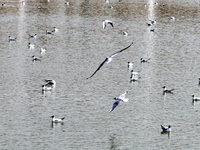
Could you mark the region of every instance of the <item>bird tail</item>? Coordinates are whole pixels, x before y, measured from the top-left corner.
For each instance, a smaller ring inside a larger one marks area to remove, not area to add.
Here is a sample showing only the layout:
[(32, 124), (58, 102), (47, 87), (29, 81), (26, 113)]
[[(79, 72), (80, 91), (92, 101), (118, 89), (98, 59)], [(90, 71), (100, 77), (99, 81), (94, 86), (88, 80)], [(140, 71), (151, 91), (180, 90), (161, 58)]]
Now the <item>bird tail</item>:
[(62, 118), (60, 119), (63, 120), (66, 118), (64, 117)]

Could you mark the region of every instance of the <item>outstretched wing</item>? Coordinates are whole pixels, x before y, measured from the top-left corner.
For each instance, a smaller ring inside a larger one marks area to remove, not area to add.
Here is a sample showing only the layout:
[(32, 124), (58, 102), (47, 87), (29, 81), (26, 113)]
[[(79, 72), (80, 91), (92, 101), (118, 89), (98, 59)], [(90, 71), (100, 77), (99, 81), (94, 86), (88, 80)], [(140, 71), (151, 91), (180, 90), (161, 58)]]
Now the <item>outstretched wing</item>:
[(113, 104), (109, 112), (112, 112), (115, 108), (116, 107), (117, 107), (120, 102), (119, 100), (116, 100)]
[(163, 131), (167, 131), (167, 128), (165, 126), (161, 125), (161, 127)]
[(100, 65), (96, 70), (90, 77), (86, 78), (87, 79), (91, 78), (95, 73), (96, 75), (96, 73), (104, 64), (108, 59), (107, 57)]
[(119, 53), (129, 48), (133, 43), (133, 41), (131, 44), (123, 49), (116, 52), (109, 57), (113, 57)]
[(113, 22), (108, 22), (113, 28), (114, 28)]

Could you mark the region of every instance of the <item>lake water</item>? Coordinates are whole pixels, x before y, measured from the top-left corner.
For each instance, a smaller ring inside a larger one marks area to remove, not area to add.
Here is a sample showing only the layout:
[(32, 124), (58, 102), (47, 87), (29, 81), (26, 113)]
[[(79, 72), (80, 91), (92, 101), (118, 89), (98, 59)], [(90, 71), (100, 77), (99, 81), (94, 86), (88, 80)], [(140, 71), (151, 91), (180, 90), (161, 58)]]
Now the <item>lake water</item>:
[[(25, 1), (25, 5), (19, 0), (6, 1), (2, 0), (1, 4), (5, 2), (5, 6), (0, 5), (0, 86), (0, 114), (1, 118), (0, 131), (0, 149), (37, 149), (105, 150), (162, 149), (199, 149), (200, 127), (200, 102), (193, 103), (191, 95), (200, 96), (200, 87), (197, 82), (200, 75), (199, 39), (200, 31), (199, 21), (200, 17), (200, 0), (158, 0), (158, 5), (152, 0), (124, 0), (120, 2), (112, 0), (108, 3), (103, 0), (69, 0), (69, 5), (66, 5), (64, 0), (35, 0)], [(134, 43), (130, 48), (115, 56), (112, 62), (103, 66), (92, 78), (86, 80), (97, 68), (106, 57), (129, 45), (132, 41)], [(113, 112), (108, 113), (114, 101), (113, 98), (125, 92), (128, 91), (127, 97), (130, 101), (120, 103)], [(45, 84), (44, 79), (53, 79), (57, 82), (55, 90), (42, 93), (42, 85)], [(140, 79), (136, 82), (130, 82), (131, 70), (127, 68), (127, 61), (134, 62), (133, 70), (139, 72)], [(51, 115), (58, 117), (65, 117), (64, 124), (51, 124)], [(173, 131), (169, 134), (161, 134), (161, 124), (166, 126), (171, 125)], [(108, 25), (104, 30), (101, 22), (106, 19), (114, 21), (114, 28)], [(168, 93), (163, 95), (162, 87), (174, 88), (173, 94)], [(58, 32), (46, 35), (46, 30), (52, 31), (54, 27), (59, 28)], [(140, 57), (151, 58), (147, 63), (140, 63)], [(32, 61), (32, 55), (41, 57), (41, 61)], [(156, 19), (156, 24), (150, 27), (146, 23)], [(36, 48), (30, 49), (27, 43), (34, 43)], [(37, 34), (37, 38), (29, 38), (29, 34)], [(46, 52), (41, 55), (40, 48), (45, 48)], [(9, 36), (17, 39), (9, 43)], [(128, 36), (123, 36), (123, 31), (128, 31)], [(169, 19), (172, 15), (176, 20)], [(167, 6), (162, 6), (163, 2)], [(154, 32), (149, 31), (154, 28)]]

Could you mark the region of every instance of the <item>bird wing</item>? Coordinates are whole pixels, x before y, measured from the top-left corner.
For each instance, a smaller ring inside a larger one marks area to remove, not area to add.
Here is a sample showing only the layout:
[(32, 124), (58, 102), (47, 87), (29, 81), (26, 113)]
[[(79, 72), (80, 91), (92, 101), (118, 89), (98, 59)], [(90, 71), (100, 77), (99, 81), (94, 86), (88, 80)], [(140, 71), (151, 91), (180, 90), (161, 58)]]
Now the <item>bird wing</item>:
[(167, 129), (165, 126), (161, 125), (162, 130), (164, 131), (168, 130)]
[(123, 49), (117, 52), (116, 52), (110, 56), (105, 59), (100, 65), (97, 69), (90, 77), (86, 78), (87, 79), (91, 78), (104, 64), (108, 59), (108, 58), (113, 57), (119, 53), (129, 48), (133, 43), (133, 41), (130, 45)]
[(109, 112), (112, 112), (115, 108), (116, 107), (117, 107), (120, 102), (119, 100), (116, 100), (113, 104)]
[(113, 22), (108, 22), (113, 28), (114, 28)]
[(127, 92), (124, 93), (119, 96), (119, 98), (123, 98), (121, 99), (125, 98), (125, 97), (127, 93)]
[(107, 57), (100, 65), (96, 70), (90, 77), (86, 78), (87, 79), (91, 78), (97, 71), (101, 68), (108, 59)]
[(123, 49), (116, 52), (111, 55), (110, 57), (113, 57), (119, 53), (129, 48), (133, 43), (133, 41), (131, 44)]

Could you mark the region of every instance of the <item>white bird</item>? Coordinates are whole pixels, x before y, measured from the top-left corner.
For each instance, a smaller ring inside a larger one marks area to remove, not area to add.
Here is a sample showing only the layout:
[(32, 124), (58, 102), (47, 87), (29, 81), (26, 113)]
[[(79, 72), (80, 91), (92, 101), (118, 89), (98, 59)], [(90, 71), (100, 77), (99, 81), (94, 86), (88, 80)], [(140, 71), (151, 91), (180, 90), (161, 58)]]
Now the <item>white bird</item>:
[(15, 38), (11, 38), (13, 37), (9, 36), (9, 42), (14, 41), (17, 39)]
[(103, 23), (103, 29), (105, 29), (107, 25), (108, 24), (109, 24), (114, 28), (113, 22), (109, 20), (104, 20)]
[(135, 76), (130, 77), (130, 82), (134, 82), (139, 80), (141, 77), (138, 77), (137, 75)]
[(111, 1), (109, 0), (105, 0), (106, 3), (109, 3)]
[(66, 5), (69, 5), (69, 2), (65, 2)]
[(54, 28), (52, 32), (58, 32), (59, 29), (55, 27), (52, 28)]
[(46, 36), (48, 34), (52, 34), (52, 32), (47, 30), (46, 30)]
[(131, 71), (131, 79), (134, 75), (134, 77), (138, 76), (139, 72), (134, 72), (132, 69)]
[(167, 89), (164, 85), (163, 87), (163, 94), (166, 93), (171, 93), (175, 90), (173, 89)]
[(54, 88), (52, 86), (48, 86), (42, 85), (42, 91), (50, 91)]
[(40, 50), (41, 54), (42, 53), (46, 52), (46, 49), (42, 48)]
[(33, 44), (29, 43), (28, 45), (30, 49), (34, 49), (35, 48), (35, 44)]
[(192, 95), (193, 99), (193, 101), (200, 101), (200, 97), (195, 97), (197, 96)]
[(31, 35), (29, 33), (29, 38), (36, 38), (37, 36), (37, 34)]
[(128, 68), (131, 69), (133, 68), (134, 62), (128, 62)]
[(65, 118), (66, 117), (60, 118), (55, 118), (54, 114), (52, 117), (51, 115), (52, 121), (52, 122), (57, 123), (62, 123)]
[(152, 59), (150, 58), (146, 59), (142, 58), (140, 59), (141, 63), (144, 62), (148, 62), (148, 60)]
[(156, 20), (150, 20), (152, 25), (155, 25), (156, 24)]
[(6, 6), (6, 3), (3, 3), (0, 5), (5, 6)]
[(171, 130), (171, 126), (170, 125), (167, 127), (166, 127), (162, 125), (161, 126), (161, 127), (164, 133), (165, 132), (170, 132)]
[(32, 61), (36, 61), (39, 60), (40, 62), (40, 58), (36, 57), (33, 55), (32, 57)]
[(125, 97), (128, 92), (126, 92), (122, 94), (118, 97), (113, 98), (115, 99), (115, 101), (112, 106), (109, 112), (112, 112), (118, 105), (121, 101), (126, 102), (130, 99), (126, 98)]
[(112, 58), (121, 52), (129, 48), (133, 43), (133, 41), (130, 45), (123, 49), (118, 51), (111, 55), (107, 57), (106, 58), (100, 65), (94, 73), (89, 77), (87, 79), (91, 78), (104, 64), (106, 61), (108, 63), (112, 61)]
[(170, 17), (171, 20), (175, 20), (175, 17), (173, 16)]
[(126, 36), (128, 36), (128, 32), (127, 31), (123, 31), (123, 35)]

